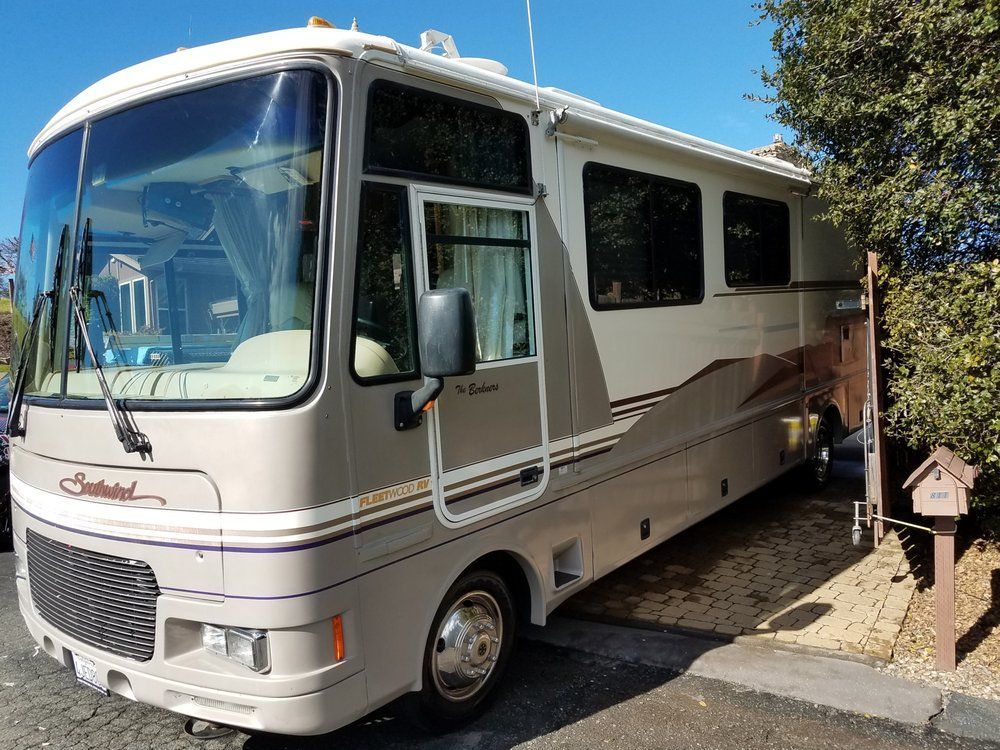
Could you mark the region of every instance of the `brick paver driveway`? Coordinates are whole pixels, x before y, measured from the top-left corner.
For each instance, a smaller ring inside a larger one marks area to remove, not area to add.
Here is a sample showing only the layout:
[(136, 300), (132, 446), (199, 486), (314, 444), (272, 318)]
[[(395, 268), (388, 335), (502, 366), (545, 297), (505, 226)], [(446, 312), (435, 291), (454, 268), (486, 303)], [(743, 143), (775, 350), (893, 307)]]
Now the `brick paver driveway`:
[(560, 608), (561, 614), (667, 629), (689, 629), (734, 638), (772, 639), (777, 643), (823, 648), (889, 659), (915, 584), (898, 539), (891, 533), (879, 548), (873, 551), (869, 530), (858, 548), (850, 543), (854, 500), (864, 499), (862, 452), (854, 435), (837, 448), (833, 480), (820, 494), (804, 494), (800, 478), (792, 474), (772, 483), (596, 582)]

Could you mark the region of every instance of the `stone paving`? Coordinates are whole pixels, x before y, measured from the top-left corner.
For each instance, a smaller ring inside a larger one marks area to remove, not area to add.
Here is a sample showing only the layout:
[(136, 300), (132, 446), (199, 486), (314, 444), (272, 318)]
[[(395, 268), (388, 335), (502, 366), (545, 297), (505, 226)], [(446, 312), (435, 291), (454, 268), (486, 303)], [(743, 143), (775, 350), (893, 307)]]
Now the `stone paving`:
[(863, 497), (863, 469), (860, 450), (852, 438), (837, 450), (834, 475), (829, 486), (815, 496), (802, 493), (800, 479), (793, 474), (767, 486), (659, 546), (597, 582), (564, 604), (560, 614), (665, 629), (692, 630), (738, 640), (763, 640), (889, 659), (916, 583), (897, 537), (891, 533), (876, 550), (872, 548), (871, 531), (866, 531), (860, 547), (851, 545), (852, 501)]

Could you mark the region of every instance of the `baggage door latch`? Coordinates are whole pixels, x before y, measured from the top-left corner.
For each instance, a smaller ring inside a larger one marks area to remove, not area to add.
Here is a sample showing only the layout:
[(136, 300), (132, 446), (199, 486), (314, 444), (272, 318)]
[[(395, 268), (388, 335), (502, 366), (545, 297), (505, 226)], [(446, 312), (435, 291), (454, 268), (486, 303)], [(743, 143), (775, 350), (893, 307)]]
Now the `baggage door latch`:
[(542, 475), (542, 468), (538, 466), (533, 466), (520, 470), (520, 482), (521, 486), (537, 483)]

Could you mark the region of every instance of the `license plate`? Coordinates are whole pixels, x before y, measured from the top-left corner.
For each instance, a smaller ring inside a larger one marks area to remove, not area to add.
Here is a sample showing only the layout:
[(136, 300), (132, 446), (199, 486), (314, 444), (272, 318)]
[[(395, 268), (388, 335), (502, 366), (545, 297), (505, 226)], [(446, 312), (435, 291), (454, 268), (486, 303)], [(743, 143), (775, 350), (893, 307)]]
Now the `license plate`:
[(73, 663), (76, 676), (78, 683), (93, 689), (106, 696), (110, 694), (108, 688), (103, 685), (99, 678), (96, 665), (94, 661), (73, 652)]

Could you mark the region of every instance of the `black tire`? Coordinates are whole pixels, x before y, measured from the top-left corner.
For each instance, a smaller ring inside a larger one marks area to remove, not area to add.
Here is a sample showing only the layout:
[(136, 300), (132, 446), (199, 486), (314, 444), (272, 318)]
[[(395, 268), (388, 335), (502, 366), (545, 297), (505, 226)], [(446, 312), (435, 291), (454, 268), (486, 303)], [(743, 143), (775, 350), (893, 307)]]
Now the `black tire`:
[(9, 467), (5, 465), (0, 468), (1, 477), (0, 475), (0, 552), (10, 551), (13, 547), (12, 526), (12, 516), (11, 499), (9, 489)]
[[(436, 613), (425, 647), (421, 690), (406, 697), (406, 707), (411, 719), (429, 732), (442, 733), (459, 728), (484, 712), (493, 699), (510, 659), (516, 636), (516, 612), (513, 598), (509, 588), (500, 576), (490, 570), (476, 570), (464, 574), (449, 590)], [(484, 669), (486, 674), (476, 676), (469, 673)]]
[(829, 484), (834, 458), (834, 432), (829, 420), (823, 417), (817, 427), (815, 438), (813, 455), (806, 465), (806, 480), (809, 487), (812, 491), (820, 491)]

